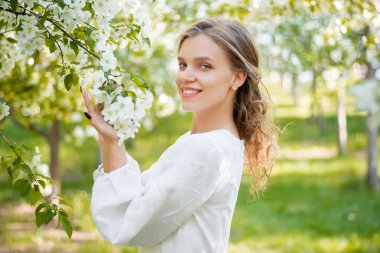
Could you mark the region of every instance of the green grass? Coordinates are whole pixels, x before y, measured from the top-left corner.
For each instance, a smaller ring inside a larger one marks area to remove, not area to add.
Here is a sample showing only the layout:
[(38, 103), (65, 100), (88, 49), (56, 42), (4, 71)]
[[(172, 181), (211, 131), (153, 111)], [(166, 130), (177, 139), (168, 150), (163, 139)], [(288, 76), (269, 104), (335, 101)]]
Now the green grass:
[[(348, 118), (348, 132), (347, 155), (337, 158), (336, 137), (336, 116), (326, 116), (324, 132), (320, 132), (316, 125), (309, 122), (305, 116), (285, 113), (278, 117), (278, 126), (283, 127), (288, 124), (279, 138), (280, 146), (279, 159), (275, 165), (267, 191), (261, 197), (254, 199), (249, 193), (250, 175), (244, 175), (238, 198), (231, 229), (229, 253), (248, 253), (252, 252), (269, 253), (355, 253), (371, 253), (380, 252), (380, 194), (369, 190), (364, 183), (366, 171), (365, 150), (366, 146), (365, 119), (362, 115), (351, 114)], [(37, 229), (34, 224), (33, 208), (29, 207), (13, 190), (5, 172), (0, 174), (0, 252), (6, 249), (10, 252), (116, 252), (132, 253), (137, 252), (135, 248), (119, 247), (113, 246), (104, 241), (96, 230), (89, 211), (90, 195), (92, 184), (92, 171), (96, 167), (97, 149), (95, 140), (87, 140), (82, 144), (77, 146), (62, 141), (60, 155), (63, 174), (62, 194), (68, 195), (74, 204), (74, 209), (70, 212), (75, 232), (71, 241), (66, 238), (64, 232), (48, 226)], [(190, 129), (191, 119), (189, 114), (175, 114), (169, 117), (158, 119), (152, 131), (142, 130), (134, 141), (127, 144), (127, 149), (140, 163), (141, 169), (147, 169), (176, 138)], [(46, 162), (47, 146), (42, 138), (18, 129), (8, 122), (3, 127), (6, 134), (13, 139), (31, 146), (39, 145)], [(287, 111), (293, 110), (288, 100), (279, 101)], [(4, 152), (7, 148), (2, 144), (0, 151)]]

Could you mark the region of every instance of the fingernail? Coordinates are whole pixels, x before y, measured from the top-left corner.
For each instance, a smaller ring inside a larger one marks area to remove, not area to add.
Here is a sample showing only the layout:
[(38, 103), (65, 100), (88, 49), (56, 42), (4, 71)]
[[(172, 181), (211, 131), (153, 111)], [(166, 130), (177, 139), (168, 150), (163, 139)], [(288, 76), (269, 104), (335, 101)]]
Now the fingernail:
[(89, 119), (93, 118), (86, 112), (84, 112), (84, 115)]

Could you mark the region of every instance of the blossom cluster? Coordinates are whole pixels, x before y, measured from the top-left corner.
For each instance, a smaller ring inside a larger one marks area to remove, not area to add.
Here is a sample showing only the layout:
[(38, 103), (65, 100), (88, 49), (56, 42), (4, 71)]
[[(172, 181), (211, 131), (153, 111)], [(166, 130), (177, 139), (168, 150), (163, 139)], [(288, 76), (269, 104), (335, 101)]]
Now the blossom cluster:
[[(5, 76), (10, 74), (16, 63), (32, 57), (37, 50), (48, 59), (61, 61), (62, 69), (61, 73), (67, 90), (78, 83), (84, 87), (92, 89), (94, 94), (102, 94), (101, 84), (111, 80), (121, 84), (123, 77), (121, 73), (127, 73), (119, 65), (115, 56), (115, 49), (127, 46), (133, 49), (146, 48), (149, 43), (149, 36), (151, 32), (151, 22), (147, 14), (149, 0), (70, 0), (54, 1), (32, 0), (18, 0), (16, 7), (8, 0), (0, 2), (0, 33), (4, 34), (0, 38), (0, 61), (7, 64), (0, 64), (0, 76)], [(111, 125), (117, 130), (120, 141), (133, 136), (140, 125), (140, 121), (145, 114), (145, 109), (151, 106), (152, 94), (143, 87), (139, 86), (143, 91), (131, 93), (122, 89), (115, 89), (109, 96), (113, 99), (104, 104), (103, 112)], [(23, 114), (29, 115), (31, 111), (23, 110)], [(117, 118), (109, 116), (113, 113), (117, 114)], [(138, 96), (133, 98), (128, 95), (135, 94)]]
[[(1, 11), (0, 20), (8, 27), (21, 27), (15, 31), (6, 32), (8, 37), (17, 39), (17, 46), (13, 51), (20, 50), (23, 55), (29, 56), (46, 46), (53, 48), (59, 46), (62, 51), (65, 60), (71, 60), (70, 63), (78, 71), (80, 71), (87, 59), (88, 54), (84, 54), (84, 49), (79, 46), (82, 45), (99, 57), (98, 61), (94, 63), (94, 67), (100, 66), (105, 72), (117, 68), (117, 61), (114, 55), (114, 51), (118, 45), (128, 43), (132, 44), (145, 45), (141, 42), (151, 34), (150, 20), (145, 14), (146, 5), (143, 1), (133, 0), (95, 0), (86, 1), (84, 0), (64, 0), (62, 4), (39, 0), (18, 0), (20, 10), (25, 10), (26, 15), (19, 15), (17, 19), (15, 15), (9, 12)], [(11, 6), (10, 1), (2, 1), (0, 7), (4, 10), (11, 10)], [(79, 52), (83, 53), (76, 59), (82, 59), (79, 63), (72, 59), (73, 55), (78, 56)], [(46, 36), (52, 40), (51, 44), (47, 45), (46, 40)], [(44, 22), (42, 16), (47, 13), (49, 14)], [(0, 56), (5, 51), (2, 47)], [(68, 42), (64, 42), (64, 38), (68, 40)], [(38, 8), (33, 8), (33, 6), (38, 6)]]
[(9, 107), (6, 103), (2, 103), (0, 106), (0, 120), (1, 120), (7, 116), (8, 114), (9, 116)]
[[(39, 148), (39, 146), (35, 146), (35, 151), (31, 160), (31, 161), (25, 163), (32, 169), (32, 171), (42, 175), (45, 177), (50, 177), (49, 167), (46, 163), (42, 163), (41, 160), (41, 156)], [(42, 195), (46, 196), (50, 195), (52, 191), (52, 184), (45, 178), (40, 178), (38, 179), (44, 181), (45, 185), (46, 186), (41, 189), (40, 188)]]
[(108, 92), (104, 90), (96, 89), (91, 89), (90, 92), (93, 95), (95, 104), (104, 106), (101, 112), (105, 121), (114, 127), (117, 133), (119, 147), (128, 138), (134, 138), (135, 134), (138, 130), (140, 126), (140, 122), (145, 115), (145, 110), (151, 106), (153, 98), (152, 94), (148, 89), (144, 92), (139, 89), (132, 89), (132, 91), (136, 96), (135, 100), (130, 96), (123, 96), (123, 87), (119, 86), (112, 92)]

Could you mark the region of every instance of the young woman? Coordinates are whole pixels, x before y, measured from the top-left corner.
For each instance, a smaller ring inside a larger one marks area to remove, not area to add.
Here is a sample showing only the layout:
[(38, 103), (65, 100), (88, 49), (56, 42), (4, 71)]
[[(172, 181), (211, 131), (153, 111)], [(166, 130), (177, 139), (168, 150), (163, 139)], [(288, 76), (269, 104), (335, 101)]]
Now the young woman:
[(103, 164), (94, 172), (94, 182), (91, 205), (91, 209), (94, 220), (101, 234), (113, 244), (139, 246), (139, 252), (170, 253), (218, 253), (227, 251), (231, 222), (243, 171), (244, 163), (256, 179), (254, 191), (264, 187), (269, 177), (269, 172), (272, 166), (270, 151), (276, 144), (276, 138), (268, 112), (268, 103), (260, 90), (259, 56), (247, 29), (238, 22), (212, 19), (207, 19), (195, 23), (180, 37), (178, 51), (178, 61), (179, 67), (176, 82), (183, 109), (193, 113), (192, 128), (166, 150), (152, 167), (142, 173), (136, 161), (126, 153), (124, 146), (118, 147), (115, 130), (104, 121), (102, 117), (93, 107), (86, 92), (83, 93), (91, 124), (98, 132)]

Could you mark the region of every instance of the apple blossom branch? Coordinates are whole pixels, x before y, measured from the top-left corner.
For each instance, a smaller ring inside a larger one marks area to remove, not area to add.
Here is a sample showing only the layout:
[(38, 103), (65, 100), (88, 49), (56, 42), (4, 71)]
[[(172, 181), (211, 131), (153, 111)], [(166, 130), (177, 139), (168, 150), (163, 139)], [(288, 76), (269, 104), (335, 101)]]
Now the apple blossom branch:
[[(58, 29), (66, 36), (83, 49), (89, 54), (100, 60), (100, 57), (88, 49), (78, 40), (73, 37), (67, 32), (59, 25), (54, 21), (50, 18), (47, 17), (46, 20), (48, 21)], [(43, 15), (41, 15), (30, 10), (20, 5), (17, 5), (17, 7), (22, 9), (24, 11), (22, 12), (15, 11), (11, 9), (5, 9), (1, 7), (0, 6), (0, 10), (1, 10), (17, 15), (15, 16), (19, 15), (34, 16), (39, 19), (43, 19)], [(9, 0), (5, 0), (3, 1), (10, 2), (10, 0)], [(63, 55), (62, 51), (61, 50), (61, 55)], [(25, 12), (29, 12), (29, 14), (27, 13)]]

